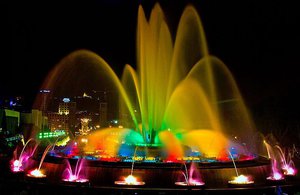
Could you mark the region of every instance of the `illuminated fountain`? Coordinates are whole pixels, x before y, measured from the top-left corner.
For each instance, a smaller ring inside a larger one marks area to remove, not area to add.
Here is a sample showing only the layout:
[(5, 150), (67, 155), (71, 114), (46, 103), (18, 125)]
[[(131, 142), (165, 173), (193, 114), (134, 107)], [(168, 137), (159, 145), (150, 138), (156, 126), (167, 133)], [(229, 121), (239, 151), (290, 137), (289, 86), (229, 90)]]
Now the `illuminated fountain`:
[(284, 175), (289, 176), (295, 176), (297, 172), (296, 168), (295, 167), (293, 160), (292, 162), (292, 157), (290, 153), (287, 154), (287, 159), (286, 156), (280, 146), (276, 145), (275, 147), (278, 151), (279, 156), (281, 164), (281, 168), (283, 171)]
[(297, 172), (293, 160), (292, 162), (292, 157), (291, 153), (287, 153), (287, 157), (280, 146), (276, 144), (272, 146), (264, 140), (264, 143), (266, 147), (268, 154), (268, 156), (271, 160), (272, 173), (271, 174), (267, 179), (267, 180), (272, 181), (283, 181), (286, 177), (290, 177), (290, 178), (295, 176)]
[(80, 158), (81, 159), (78, 159), (75, 167), (74, 171), (73, 171), (69, 161), (67, 160), (66, 159), (66, 164), (67, 166), (63, 173), (63, 178), (62, 180), (66, 182), (84, 183), (87, 183), (89, 180), (85, 178), (85, 174), (84, 176), (83, 171), (84, 159)]
[[(137, 40), (137, 70), (133, 69), (131, 65), (126, 65), (120, 80), (105, 60), (91, 51), (83, 50), (75, 51), (61, 61), (49, 75), (44, 83), (43, 88), (50, 89), (54, 94), (65, 93), (75, 94), (82, 89), (74, 90), (74, 83), (87, 83), (79, 77), (77, 73), (82, 77), (86, 76), (90, 80), (94, 81), (94, 88), (98, 84), (108, 85), (113, 90), (117, 91), (120, 98), (120, 113), (119, 120), (122, 124), (123, 129), (103, 128), (87, 135), (88, 142), (83, 150), (100, 156), (109, 153), (109, 156), (116, 157), (123, 156), (120, 148), (124, 145), (132, 145), (132, 154), (135, 146), (157, 148), (157, 154), (163, 162), (176, 162), (186, 156), (191, 156), (190, 151), (199, 151), (199, 156), (202, 160), (213, 159), (217, 162), (221, 159), (230, 159), (225, 151), (233, 145), (239, 153), (238, 157), (250, 159), (256, 158), (254, 145), (250, 136), (255, 130), (237, 86), (231, 73), (222, 61), (209, 54), (203, 29), (200, 19), (195, 9), (191, 6), (187, 6), (183, 13), (178, 26), (176, 38), (174, 44), (160, 6), (156, 4), (147, 22), (142, 6), (138, 11)], [(231, 142), (231, 137), (239, 137), (242, 143)], [(68, 74), (68, 79), (63, 74)], [(82, 68), (83, 64), (88, 67)], [(103, 151), (97, 154), (96, 151)]]
[(268, 154), (268, 156), (271, 161), (271, 175), (266, 178), (268, 181), (273, 182), (280, 182), (284, 181), (285, 178), (284, 177), (281, 170), (280, 169), (280, 164), (278, 162), (278, 157), (275, 151), (271, 146), (272, 145), (268, 144), (264, 139), (264, 143), (266, 147)]
[[(17, 154), (15, 154), (15, 156), (13, 160), (12, 160), (10, 164), (11, 166), (11, 171), (14, 172), (23, 172), (24, 170), (24, 164), (26, 164), (28, 160), (34, 153), (38, 145), (39, 144), (35, 144), (35, 145), (32, 151), (24, 153), (25, 149), (27, 146), (31, 141), (36, 141), (32, 138), (30, 138), (24, 145), (21, 152), (19, 156), (19, 158), (17, 158)], [(17, 153), (17, 151), (14, 152)]]
[[(104, 59), (95, 53), (87, 50), (78, 50), (63, 58), (49, 74), (41, 88), (52, 90), (53, 96), (73, 96), (82, 94), (81, 90), (105, 88), (116, 92), (120, 101), (115, 112), (119, 113), (118, 119), (119, 127), (105, 127), (85, 133), (82, 141), (80, 136), (71, 139), (65, 147), (56, 147), (51, 155), (52, 161), (47, 163), (48, 170), (61, 170), (58, 162), (62, 159), (69, 158), (75, 159), (80, 158), (92, 159), (85, 169), (96, 174), (89, 177), (89, 181), (98, 185), (108, 185), (112, 184), (123, 185), (155, 185), (162, 179), (168, 180), (166, 185), (174, 185), (176, 181), (173, 176), (180, 174), (181, 164), (190, 165), (190, 173), (184, 173), (185, 181), (175, 185), (200, 186), (205, 184), (201, 181), (196, 182), (192, 172), (199, 171), (201, 166), (201, 176), (206, 185), (219, 182), (209, 177), (212, 170), (224, 182), (219, 185), (228, 187), (228, 184), (247, 185), (255, 183), (249, 177), (237, 174), (239, 169), (245, 169), (252, 174), (256, 182), (266, 178), (264, 171), (269, 168), (270, 163), (266, 158), (261, 159), (256, 148), (255, 128), (236, 83), (230, 71), (222, 61), (216, 57), (209, 54), (204, 31), (198, 14), (194, 7), (188, 5), (184, 10), (179, 22), (176, 35), (173, 40), (162, 9), (157, 3), (151, 12), (149, 21), (146, 17), (143, 9), (140, 5), (138, 12), (137, 37), (137, 58), (136, 69), (127, 64), (120, 79)], [(234, 169), (237, 176), (235, 180), (229, 181)], [(119, 181), (120, 175), (130, 171), (128, 176)], [(186, 159), (193, 159), (192, 162), (197, 163), (197, 168), (193, 168), (191, 161)], [(142, 174), (143, 182), (134, 177), (138, 175), (140, 179)], [(135, 166), (135, 176), (133, 176), (133, 166)], [(47, 154), (44, 153), (41, 162)], [(39, 104), (38, 97), (35, 104)], [(161, 178), (161, 173), (165, 178)]]
[(123, 178), (123, 180), (113, 182), (117, 185), (133, 185), (138, 186), (143, 185), (146, 183), (142, 181), (138, 181), (136, 177), (134, 176), (133, 175), (134, 165), (135, 159), (137, 148), (136, 146), (134, 153), (131, 168), (130, 176), (129, 174), (128, 176)]
[(46, 148), (41, 158), (38, 168), (34, 169), (35, 170), (30, 170), (26, 176), (32, 178), (46, 178), (46, 175), (41, 171), (41, 167), (48, 152), (52, 146), (52, 145), (49, 144)]
[(115, 181), (115, 184), (118, 185), (133, 185), (138, 186), (143, 185), (146, 183), (142, 181), (138, 181), (138, 179), (134, 176), (131, 174), (126, 177), (124, 177), (124, 179), (120, 181)]
[(188, 171), (188, 170), (185, 163), (182, 165), (184, 165), (185, 173), (183, 171), (182, 173), (184, 177), (185, 181), (183, 181), (175, 182), (175, 185), (184, 186), (204, 186), (205, 184), (204, 182), (200, 181), (200, 177), (198, 171), (197, 173), (197, 168), (196, 168), (194, 163), (191, 163), (191, 166), (189, 172)]
[(236, 177), (233, 178), (235, 179), (227, 182), (230, 184), (230, 185), (239, 187), (244, 186), (248, 186), (254, 184), (254, 181), (249, 178), (251, 177), (243, 175), (241, 175), (243, 174), (239, 175)]
[(228, 151), (229, 154), (232, 160), (236, 174), (237, 176), (232, 180), (228, 181), (228, 184), (231, 186), (237, 186), (239, 187), (244, 186), (248, 186), (254, 184), (254, 181), (248, 176), (243, 175), (239, 175), (234, 159), (230, 151)]

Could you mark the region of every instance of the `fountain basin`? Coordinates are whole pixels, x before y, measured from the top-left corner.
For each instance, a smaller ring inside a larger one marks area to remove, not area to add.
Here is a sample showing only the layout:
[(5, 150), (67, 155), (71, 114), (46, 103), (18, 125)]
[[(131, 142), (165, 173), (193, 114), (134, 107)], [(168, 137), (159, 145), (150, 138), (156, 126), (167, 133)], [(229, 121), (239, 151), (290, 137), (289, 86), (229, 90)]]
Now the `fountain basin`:
[[(133, 172), (134, 175), (141, 179), (147, 187), (174, 187), (183, 188), (174, 184), (179, 181), (179, 179), (182, 174), (183, 163), (153, 163), (135, 162)], [(85, 168), (85, 172), (87, 173), (89, 181), (92, 186), (114, 186), (116, 181), (123, 181), (124, 175), (130, 175), (132, 163), (120, 162), (106, 162), (94, 160), (87, 160)], [(232, 179), (232, 175), (235, 175), (235, 170), (231, 162), (219, 162), (217, 163), (197, 163), (198, 170), (205, 185), (206, 188), (228, 188), (228, 181)], [(266, 184), (266, 177), (269, 173), (270, 167), (270, 161), (264, 158), (258, 158), (248, 161), (236, 162), (237, 168), (240, 173), (251, 173), (256, 184)], [(44, 160), (43, 166), (49, 182), (56, 183), (61, 180), (62, 174), (64, 167), (62, 162), (66, 159), (48, 156)], [(38, 159), (30, 158), (31, 164), (38, 164)], [(70, 163), (74, 165), (77, 161), (70, 158)], [(186, 164), (189, 168), (189, 163)]]

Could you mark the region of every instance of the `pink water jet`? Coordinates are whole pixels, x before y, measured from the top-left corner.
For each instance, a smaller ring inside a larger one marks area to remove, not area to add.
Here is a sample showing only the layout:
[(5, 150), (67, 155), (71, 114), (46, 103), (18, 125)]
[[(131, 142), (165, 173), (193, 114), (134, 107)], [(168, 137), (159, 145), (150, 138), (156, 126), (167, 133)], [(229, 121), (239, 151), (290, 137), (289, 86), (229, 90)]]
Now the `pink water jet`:
[(202, 186), (206, 184), (203, 182), (191, 179), (192, 180), (190, 180), (187, 182), (175, 182), (175, 185), (182, 186)]
[(278, 154), (281, 164), (281, 169), (283, 170), (283, 174), (289, 176), (295, 176), (297, 172), (296, 168), (295, 168), (293, 160), (292, 162), (292, 157), (290, 153), (289, 152), (286, 156), (285, 154), (281, 148), (280, 146), (276, 145), (275, 148), (277, 148), (278, 152)]
[(271, 176), (267, 177), (267, 180), (276, 181), (280, 181), (284, 179), (284, 178), (282, 174), (278, 172), (274, 172)]
[(68, 182), (72, 182), (85, 183), (89, 181), (89, 180), (85, 178), (85, 177), (82, 173), (83, 169), (84, 159), (80, 158), (82, 159), (78, 159), (77, 164), (76, 162), (75, 170), (73, 171), (71, 166), (69, 162), (70, 161), (65, 161), (67, 166), (63, 173), (63, 179), (61, 180)]
[(23, 167), (22, 166), (22, 162), (19, 161), (19, 160), (15, 160), (11, 162), (11, 170), (14, 172), (20, 172), (24, 171)]
[(288, 165), (284, 166), (283, 165), (282, 169), (284, 173), (284, 175), (291, 176), (295, 176), (297, 172), (298, 171), (294, 168)]
[(189, 172), (188, 171), (186, 165), (187, 164), (184, 164), (185, 172), (186, 173), (182, 172), (182, 173), (184, 177), (185, 181), (181, 181), (175, 182), (175, 185), (182, 186), (202, 186), (206, 184), (200, 180), (200, 174), (196, 167), (194, 163), (191, 163), (191, 166)]
[(22, 172), (24, 171), (24, 167), (28, 160), (34, 153), (38, 145), (37, 143), (34, 148), (32, 150), (25, 152), (25, 149), (28, 144), (33, 140), (35, 139), (31, 138), (25, 143), (19, 156), (19, 158), (17, 158), (17, 148), (14, 153), (14, 157), (10, 162), (10, 167), (12, 172)]

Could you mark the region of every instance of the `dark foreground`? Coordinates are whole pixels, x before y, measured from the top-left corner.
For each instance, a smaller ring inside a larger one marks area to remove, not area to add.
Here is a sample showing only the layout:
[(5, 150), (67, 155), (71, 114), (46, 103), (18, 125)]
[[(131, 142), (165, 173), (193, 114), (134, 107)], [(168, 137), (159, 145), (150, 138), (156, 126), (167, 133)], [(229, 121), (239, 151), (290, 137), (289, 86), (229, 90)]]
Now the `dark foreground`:
[(8, 194), (33, 195), (65, 195), (70, 194), (75, 195), (80, 194), (84, 195), (86, 194), (97, 195), (101, 194), (118, 195), (151, 195), (161, 195), (198, 194), (262, 194), (300, 194), (300, 186), (299, 182), (291, 185), (283, 185), (263, 186), (259, 186), (247, 188), (224, 188), (220, 189), (200, 188), (154, 188), (132, 187), (122, 187), (118, 186), (108, 187), (96, 187), (80, 185), (52, 185), (47, 183), (39, 182), (26, 181), (8, 180), (4, 178), (1, 178), (0, 185), (1, 194), (4, 195)]

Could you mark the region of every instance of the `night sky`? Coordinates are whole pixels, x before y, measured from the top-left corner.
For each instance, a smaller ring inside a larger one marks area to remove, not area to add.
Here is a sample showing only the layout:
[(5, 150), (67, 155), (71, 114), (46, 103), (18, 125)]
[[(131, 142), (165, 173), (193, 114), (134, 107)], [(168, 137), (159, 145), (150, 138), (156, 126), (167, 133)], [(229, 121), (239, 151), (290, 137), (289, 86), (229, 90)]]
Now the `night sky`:
[[(31, 102), (47, 74), (60, 60), (71, 52), (80, 49), (88, 49), (95, 52), (104, 58), (119, 75), (125, 63), (135, 64), (135, 39), (138, 5), (142, 4), (148, 15), (155, 1), (115, 0), (82, 1), (80, 2), (64, 1), (64, 3), (47, 0), (31, 3), (26, 2), (20, 3), (0, 3), (0, 63), (1, 67), (0, 86), (0, 96), (21, 95)], [(276, 102), (274, 106), (279, 106), (292, 113), (298, 112), (300, 107), (298, 102), (300, 81), (298, 72), (300, 45), (300, 33), (298, 29), (300, 24), (300, 15), (295, 4), (289, 1), (268, 0), (264, 1), (254, 0), (256, 1), (191, 0), (175, 1), (159, 1), (168, 21), (171, 31), (175, 33), (181, 13), (188, 2), (195, 6), (202, 19), (208, 42), (210, 53), (220, 58), (229, 68), (236, 79), (247, 105), (253, 109), (271, 101)]]

